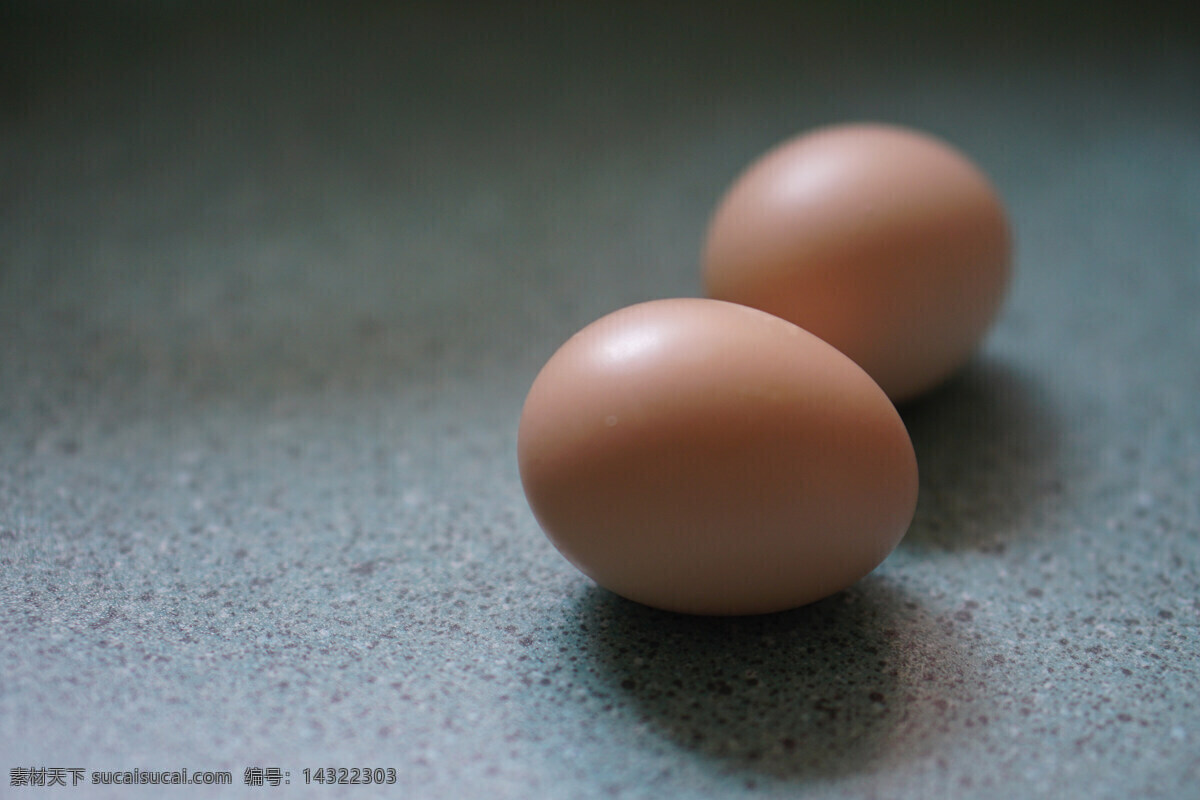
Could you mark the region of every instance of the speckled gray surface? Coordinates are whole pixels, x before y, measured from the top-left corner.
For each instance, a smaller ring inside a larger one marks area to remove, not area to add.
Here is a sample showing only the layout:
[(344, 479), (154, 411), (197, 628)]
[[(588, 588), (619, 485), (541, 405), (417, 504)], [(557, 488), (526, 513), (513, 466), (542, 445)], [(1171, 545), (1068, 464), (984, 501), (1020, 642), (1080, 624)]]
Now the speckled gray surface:
[[(0, 756), (4, 797), (56, 791), (10, 786), (12, 768), (231, 770), (234, 796), (316, 796), (301, 780), (305, 766), (395, 767), (395, 796), (420, 798), (1049, 797), (1200, 797), (1200, 45), (1181, 21), (1093, 8), (1083, 20), (1057, 10), (942, 20), (921, 6), (853, 12), (779, 5), (739, 13), (699, 4), (647, 12), (630, 5), (423, 8), (125, 5), (105, 14), (20, 3), (4, 7), (0, 43)], [(554, 552), (526, 509), (515, 468), (515, 420), (537, 367), (574, 330), (623, 303), (699, 292), (695, 263), (707, 213), (733, 174), (768, 145), (810, 125), (864, 117), (931, 129), (961, 145), (992, 175), (1010, 207), (1018, 242), (1018, 278), (1006, 311), (976, 362), (955, 383), (904, 410), (922, 468), (921, 504), (908, 538), (877, 572), (847, 592), (810, 607), (765, 618), (710, 620), (655, 613), (599, 591)], [(287, 769), (288, 787), (242, 787), (246, 766)], [(62, 796), (152, 796), (154, 788), (79, 787)], [(346, 786), (343, 797), (376, 797), (376, 787)], [(168, 796), (216, 796), (196, 786)]]

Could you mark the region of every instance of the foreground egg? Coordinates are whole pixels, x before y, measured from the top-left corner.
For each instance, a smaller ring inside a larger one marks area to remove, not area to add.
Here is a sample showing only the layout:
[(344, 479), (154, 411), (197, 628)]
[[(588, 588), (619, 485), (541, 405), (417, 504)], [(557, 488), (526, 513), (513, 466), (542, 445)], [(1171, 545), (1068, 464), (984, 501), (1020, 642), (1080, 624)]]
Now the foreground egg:
[(895, 548), (913, 517), (917, 493), (917, 468), (911, 441), (892, 403), (864, 371), (828, 344), (793, 324), (752, 308), (715, 300), (692, 298), (651, 301), (621, 309), (582, 329), (551, 357), (534, 381), (522, 411), (518, 436), (518, 462), (525, 493), (539, 524), (563, 555), (597, 583), (627, 598), (662, 609), (699, 614), (735, 615), (780, 611), (809, 603), (845, 588), (875, 568)]
[(942, 141), (922, 133), (893, 126), (861, 124), (826, 127), (781, 144), (751, 165), (734, 183), (720, 203), (710, 224), (703, 259), (703, 279), (708, 297), (747, 304), (788, 319), (837, 347), (863, 367), (896, 403), (917, 396), (944, 380), (970, 357), (997, 314), (1009, 281), (1010, 241), (1004, 209), (987, 179), (967, 158)]

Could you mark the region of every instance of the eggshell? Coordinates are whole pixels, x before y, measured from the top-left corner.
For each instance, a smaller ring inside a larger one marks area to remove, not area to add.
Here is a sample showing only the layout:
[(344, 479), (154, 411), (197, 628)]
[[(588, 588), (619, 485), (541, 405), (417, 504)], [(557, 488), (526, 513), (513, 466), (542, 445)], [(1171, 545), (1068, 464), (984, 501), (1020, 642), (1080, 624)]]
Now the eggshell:
[(730, 187), (711, 220), (703, 257), (703, 279), (707, 296), (758, 307), (809, 330), (854, 359), (898, 402), (911, 398), (941, 382), (969, 359), (999, 311), (1010, 277), (1010, 235), (1002, 204), (988, 180), (968, 159), (947, 144), (929, 135), (893, 126), (864, 124), (827, 127), (783, 143), (752, 164)]
[(563, 555), (599, 584), (629, 599), (670, 611), (725, 615), (773, 612), (805, 604), (841, 590), (874, 569), (894, 548), (911, 522), (918, 494), (914, 450), (899, 415), (880, 388), (854, 363), (817, 337), (779, 318), (745, 306), (707, 299), (654, 300), (615, 311), (578, 332), (550, 358), (530, 388), (520, 420), (518, 446), (519, 473), (534, 516)]

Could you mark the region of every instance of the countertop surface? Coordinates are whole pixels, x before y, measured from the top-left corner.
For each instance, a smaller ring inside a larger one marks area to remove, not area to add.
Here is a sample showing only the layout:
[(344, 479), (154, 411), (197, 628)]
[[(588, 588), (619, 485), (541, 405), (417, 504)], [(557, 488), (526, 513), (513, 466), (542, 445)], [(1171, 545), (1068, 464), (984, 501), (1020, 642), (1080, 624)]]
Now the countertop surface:
[[(15, 2), (0, 9), (0, 796), (43, 796), (17, 782), (78, 767), (55, 797), (151, 797), (161, 789), (92, 784), (93, 773), (154, 770), (229, 771), (232, 787), (174, 787), (169, 796), (313, 796), (445, 798), (1182, 798), (1200, 793), (1200, 41), (1183, 20), (1098, 6), (1079, 19), (1058, 5), (1018, 14), (936, 16), (933, 7), (678, 4), (412, 5), (116, 3), (103, 9)], [(515, 463), (516, 418), (536, 370), (571, 333), (622, 304), (699, 293), (699, 246), (713, 205), (737, 172), (773, 143), (816, 125), (864, 118), (910, 125), (953, 141), (989, 174), (1006, 201), (1016, 238), (1016, 278), (1003, 313), (973, 363), (944, 388), (901, 409), (921, 465), (921, 496), (911, 531), (889, 559), (852, 589), (808, 607), (765, 617), (711, 620), (655, 612), (600, 590), (554, 551), (525, 504)], [(305, 768), (393, 768), (395, 786), (305, 786)]]

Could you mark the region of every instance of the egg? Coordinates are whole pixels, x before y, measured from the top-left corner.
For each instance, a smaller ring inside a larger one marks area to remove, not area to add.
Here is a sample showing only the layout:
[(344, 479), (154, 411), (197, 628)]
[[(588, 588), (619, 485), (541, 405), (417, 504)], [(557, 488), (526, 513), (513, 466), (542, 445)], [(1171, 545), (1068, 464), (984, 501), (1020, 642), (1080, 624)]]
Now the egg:
[(791, 321), (832, 344), (865, 369), (896, 403), (916, 397), (942, 382), (970, 358), (997, 315), (1010, 280), (1010, 233), (1002, 203), (985, 175), (962, 154), (940, 139), (917, 131), (880, 124), (850, 124), (822, 128), (779, 145), (751, 164), (724, 195), (711, 219), (703, 252), (703, 283), (708, 297), (754, 306)]
[(917, 469), (912, 444), (897, 411), (877, 384), (850, 359), (812, 334), (780, 318), (743, 305), (700, 297), (648, 301), (613, 312), (574, 334), (545, 364), (530, 388), (520, 417), (517, 450), (520, 479), (535, 518), (561, 554), (597, 583), (629, 599), (664, 610), (709, 615), (734, 615), (773, 612), (800, 606), (839, 591), (873, 570), (894, 549), (912, 520), (917, 494)]

